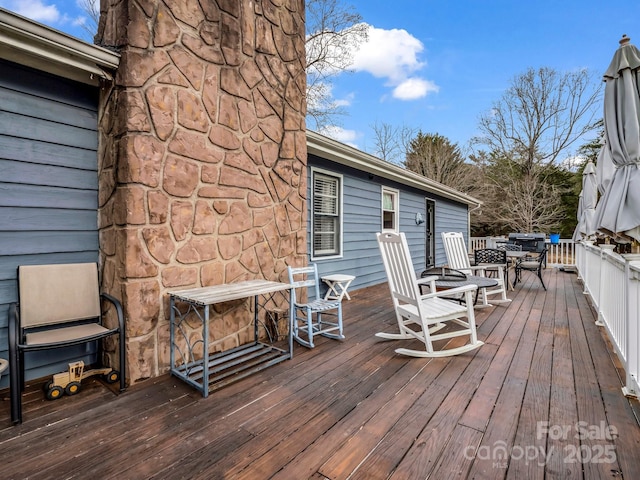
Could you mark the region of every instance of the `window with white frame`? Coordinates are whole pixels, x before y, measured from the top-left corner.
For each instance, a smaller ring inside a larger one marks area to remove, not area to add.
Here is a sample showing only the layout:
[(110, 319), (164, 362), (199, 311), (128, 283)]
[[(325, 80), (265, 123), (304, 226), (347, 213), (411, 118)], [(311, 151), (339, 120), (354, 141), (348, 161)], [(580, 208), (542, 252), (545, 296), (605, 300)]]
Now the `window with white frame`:
[(383, 187), (382, 190), (382, 231), (391, 231), (398, 232), (398, 207), (399, 191), (394, 189)]
[(342, 190), (341, 186), (342, 180), (341, 176), (318, 171), (312, 169), (312, 257), (318, 257), (337, 256), (341, 254), (341, 220)]

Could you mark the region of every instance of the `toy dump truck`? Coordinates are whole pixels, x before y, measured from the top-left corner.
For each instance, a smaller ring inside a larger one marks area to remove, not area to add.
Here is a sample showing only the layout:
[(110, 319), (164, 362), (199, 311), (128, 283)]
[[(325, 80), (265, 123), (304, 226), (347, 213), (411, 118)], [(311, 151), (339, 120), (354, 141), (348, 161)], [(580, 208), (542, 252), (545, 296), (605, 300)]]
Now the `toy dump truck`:
[(84, 361), (71, 362), (67, 371), (56, 374), (44, 385), (45, 394), (47, 399), (52, 400), (60, 398), (63, 394), (74, 395), (80, 391), (81, 387), (81, 381), (86, 378), (96, 375), (102, 375), (107, 383), (114, 383), (118, 381), (120, 376), (119, 372), (109, 367), (88, 370), (84, 371)]

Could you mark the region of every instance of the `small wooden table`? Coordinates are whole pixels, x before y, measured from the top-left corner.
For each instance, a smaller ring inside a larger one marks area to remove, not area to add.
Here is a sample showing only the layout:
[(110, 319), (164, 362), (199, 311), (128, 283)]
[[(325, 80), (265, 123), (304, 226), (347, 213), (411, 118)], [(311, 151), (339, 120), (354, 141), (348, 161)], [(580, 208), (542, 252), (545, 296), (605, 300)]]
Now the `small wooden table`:
[[(265, 306), (276, 292), (291, 291), (292, 285), (278, 282), (263, 280), (251, 280), (241, 282), (169, 292), (170, 298), (170, 373), (199, 390), (205, 398), (211, 392), (270, 366), (292, 358), (293, 354), (293, 340), (291, 332), (292, 306), (289, 307), (288, 351), (260, 341), (258, 329), (258, 309)], [(254, 297), (254, 341), (229, 350), (209, 355), (209, 318), (211, 305), (250, 297)], [(187, 318), (191, 314), (189, 321), (193, 323), (193, 318), (198, 318), (202, 325), (201, 336), (192, 335)], [(180, 364), (176, 362), (176, 354), (180, 355)], [(259, 304), (259, 296), (265, 300)]]

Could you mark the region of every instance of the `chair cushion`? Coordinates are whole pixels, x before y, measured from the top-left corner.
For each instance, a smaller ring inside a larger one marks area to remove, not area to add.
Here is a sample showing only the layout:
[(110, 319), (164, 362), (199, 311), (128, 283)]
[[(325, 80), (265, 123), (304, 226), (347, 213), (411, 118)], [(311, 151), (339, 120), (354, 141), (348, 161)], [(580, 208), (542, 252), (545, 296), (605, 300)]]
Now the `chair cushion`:
[(530, 269), (536, 269), (540, 266), (540, 262), (538, 261), (524, 261), (526, 262), (522, 262), (519, 264), (519, 268), (532, 270)]
[(62, 342), (68, 342), (105, 334), (111, 331), (97, 323), (89, 323), (91, 324), (74, 325), (74, 326), (55, 329), (50, 329), (46, 331), (30, 333), (26, 334), (26, 344), (30, 346), (41, 345)]

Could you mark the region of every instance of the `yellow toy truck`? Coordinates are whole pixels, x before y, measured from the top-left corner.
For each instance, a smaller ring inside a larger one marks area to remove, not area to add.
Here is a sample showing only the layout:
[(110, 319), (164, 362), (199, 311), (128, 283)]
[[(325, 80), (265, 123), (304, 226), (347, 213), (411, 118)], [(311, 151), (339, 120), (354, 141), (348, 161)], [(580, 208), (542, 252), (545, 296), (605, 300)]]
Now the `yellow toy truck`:
[(64, 393), (70, 396), (78, 393), (81, 388), (81, 381), (86, 378), (96, 375), (102, 375), (106, 382), (111, 384), (117, 382), (120, 376), (119, 372), (109, 367), (88, 370), (84, 371), (84, 361), (71, 362), (67, 371), (56, 374), (44, 385), (45, 394), (47, 399), (52, 400), (60, 398)]

